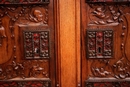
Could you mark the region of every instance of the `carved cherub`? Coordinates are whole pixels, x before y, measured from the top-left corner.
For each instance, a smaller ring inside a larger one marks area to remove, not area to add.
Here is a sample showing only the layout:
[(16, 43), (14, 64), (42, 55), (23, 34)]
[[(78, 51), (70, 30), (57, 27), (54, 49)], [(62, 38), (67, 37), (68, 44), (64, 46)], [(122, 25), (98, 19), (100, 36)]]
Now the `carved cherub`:
[(39, 10), (35, 10), (33, 11), (33, 15), (34, 16), (30, 15), (30, 20), (38, 23), (38, 22), (42, 22), (43, 20), (43, 15), (41, 11)]

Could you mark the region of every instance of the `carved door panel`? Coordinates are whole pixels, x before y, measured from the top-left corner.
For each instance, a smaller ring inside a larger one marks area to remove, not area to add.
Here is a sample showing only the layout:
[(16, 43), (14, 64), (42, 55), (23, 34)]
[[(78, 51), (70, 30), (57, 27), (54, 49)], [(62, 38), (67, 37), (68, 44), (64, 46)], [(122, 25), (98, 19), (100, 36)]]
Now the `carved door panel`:
[(53, 0), (0, 0), (0, 87), (55, 87), (55, 64), (54, 39), (54, 22), (53, 5)]
[(130, 38), (130, 10), (129, 12), (130, 7), (127, 1), (123, 0), (119, 2), (118, 0), (86, 0), (86, 4), (84, 0), (81, 1), (82, 17), (82, 29), (81, 27), (82, 35), (82, 83), (82, 87), (129, 87), (130, 85), (129, 80), (130, 82), (130, 42), (129, 44)]

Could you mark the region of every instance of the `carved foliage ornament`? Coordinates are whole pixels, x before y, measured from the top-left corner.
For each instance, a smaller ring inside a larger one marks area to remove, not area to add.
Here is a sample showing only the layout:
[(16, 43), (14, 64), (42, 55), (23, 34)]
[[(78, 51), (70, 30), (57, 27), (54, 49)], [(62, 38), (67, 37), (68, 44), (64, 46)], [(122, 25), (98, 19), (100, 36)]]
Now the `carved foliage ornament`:
[[(113, 77), (117, 79), (122, 79), (129, 78), (130, 76), (130, 66), (129, 57), (126, 51), (129, 48), (125, 45), (130, 42), (129, 41), (128, 37), (129, 35), (128, 23), (128, 19), (130, 15), (129, 14), (129, 5), (113, 5), (107, 4), (109, 5), (103, 4), (91, 4), (90, 7), (91, 10), (89, 18), (90, 18), (90, 24), (88, 25), (92, 25), (91, 24), (100, 26), (105, 25), (109, 25), (109, 26), (121, 24), (122, 26), (121, 31), (121, 35), (119, 35), (121, 43), (120, 44), (120, 48), (121, 53), (119, 58), (117, 58), (114, 60), (109, 59), (107, 60), (103, 59), (97, 60), (93, 60), (91, 66), (91, 70), (93, 75), (91, 76), (96, 77), (100, 77), (98, 78), (107, 77)], [(111, 15), (106, 15), (109, 14)]]
[(114, 5), (100, 4), (89, 4), (90, 8), (89, 9), (89, 15), (90, 13), (89, 17), (90, 23), (88, 24), (92, 25), (90, 24), (101, 25), (117, 25), (123, 20), (120, 18), (123, 13), (123, 9), (125, 12), (126, 10), (124, 10), (125, 8), (127, 6), (123, 5)]
[[(13, 52), (11, 57), (5, 59), (8, 59), (4, 61), (1, 63), (5, 63), (7, 61), (12, 58), (16, 58), (16, 50), (17, 48), (15, 44), (16, 44), (15, 39), (15, 35), (14, 33), (15, 29), (14, 27), (16, 23), (23, 25), (31, 24), (42, 25), (47, 26), (48, 24), (48, 6), (46, 5), (47, 6), (39, 5), (28, 5), (18, 6), (20, 5), (12, 6), (5, 6), (1, 5), (0, 8), (0, 46), (2, 46), (3, 40), (3, 39), (10, 38), (11, 38), (12, 45), (14, 45), (13, 48)], [(8, 29), (5, 25), (4, 27), (3, 20), (6, 17), (8, 17), (9, 23), (9, 30)], [(7, 32), (10, 32), (11, 35), (5, 35), (9, 33)]]
[(16, 62), (15, 60), (13, 61), (11, 61), (13, 62), (9, 64), (5, 67), (1, 65), (0, 68), (0, 80), (4, 80), (16, 78), (18, 77), (23, 79), (28, 78), (35, 77), (39, 77), (40, 75), (40, 78), (48, 78), (49, 76), (47, 68), (49, 67), (44, 67), (48, 65), (48, 61), (46, 60), (38, 60), (30, 61), (28, 60), (20, 62)]

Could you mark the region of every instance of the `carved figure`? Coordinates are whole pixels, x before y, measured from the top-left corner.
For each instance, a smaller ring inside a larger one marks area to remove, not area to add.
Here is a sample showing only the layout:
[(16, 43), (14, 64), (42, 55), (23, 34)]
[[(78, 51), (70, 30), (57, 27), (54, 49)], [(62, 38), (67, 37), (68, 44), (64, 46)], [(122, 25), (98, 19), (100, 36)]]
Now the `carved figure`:
[(2, 39), (6, 37), (5, 32), (5, 28), (2, 26), (0, 26), (0, 46), (2, 46)]
[(35, 22), (39, 22), (43, 21), (43, 16), (41, 11), (39, 10), (34, 10), (34, 14), (33, 12), (35, 18), (34, 19)]
[(6, 37), (5, 30), (6, 29), (2, 26), (0, 26), (0, 37)]

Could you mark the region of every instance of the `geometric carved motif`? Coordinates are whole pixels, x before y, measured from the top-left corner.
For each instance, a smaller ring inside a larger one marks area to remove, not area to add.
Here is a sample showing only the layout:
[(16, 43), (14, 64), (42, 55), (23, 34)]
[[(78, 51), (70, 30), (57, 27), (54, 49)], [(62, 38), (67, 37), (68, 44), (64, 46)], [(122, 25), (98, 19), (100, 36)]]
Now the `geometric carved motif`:
[(113, 44), (113, 31), (109, 29), (107, 31), (106, 29), (104, 30), (102, 29), (98, 30), (90, 29), (92, 30), (88, 30), (87, 33), (87, 42), (88, 40), (87, 45), (88, 50), (89, 54), (88, 52), (88, 58), (111, 58), (113, 55), (113, 46), (112, 48)]
[(28, 31), (24, 30), (23, 32), (24, 36), (24, 42), (25, 56), (26, 59), (38, 59), (45, 58), (49, 58), (49, 31), (42, 31), (44, 30), (40, 31), (30, 31), (32, 30)]

